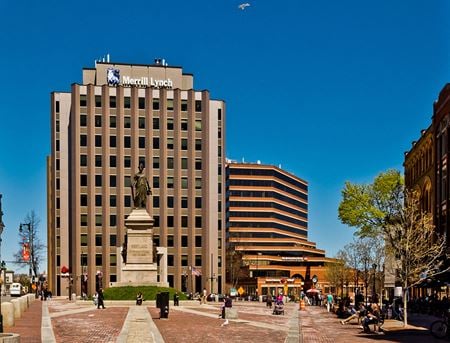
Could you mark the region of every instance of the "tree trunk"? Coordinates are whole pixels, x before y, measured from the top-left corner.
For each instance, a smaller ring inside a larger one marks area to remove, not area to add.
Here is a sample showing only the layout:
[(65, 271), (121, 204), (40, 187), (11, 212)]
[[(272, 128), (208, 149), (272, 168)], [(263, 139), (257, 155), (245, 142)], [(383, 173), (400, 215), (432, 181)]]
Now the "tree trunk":
[(407, 289), (408, 283), (406, 279), (404, 284), (403, 299), (403, 303), (404, 305), (403, 309), (404, 323), (404, 327), (408, 326), (407, 325), (407, 297), (408, 287)]

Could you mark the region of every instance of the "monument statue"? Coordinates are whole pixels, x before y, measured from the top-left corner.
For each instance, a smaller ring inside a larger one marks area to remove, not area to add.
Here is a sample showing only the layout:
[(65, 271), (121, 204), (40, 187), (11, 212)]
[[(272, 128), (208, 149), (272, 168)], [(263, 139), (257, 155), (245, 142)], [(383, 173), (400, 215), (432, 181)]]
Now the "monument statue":
[(143, 162), (140, 162), (138, 167), (139, 171), (134, 175), (132, 184), (131, 189), (132, 187), (132, 195), (134, 203), (134, 208), (145, 208), (146, 206), (147, 196), (151, 194), (151, 189), (146, 176), (143, 171), (145, 167)]

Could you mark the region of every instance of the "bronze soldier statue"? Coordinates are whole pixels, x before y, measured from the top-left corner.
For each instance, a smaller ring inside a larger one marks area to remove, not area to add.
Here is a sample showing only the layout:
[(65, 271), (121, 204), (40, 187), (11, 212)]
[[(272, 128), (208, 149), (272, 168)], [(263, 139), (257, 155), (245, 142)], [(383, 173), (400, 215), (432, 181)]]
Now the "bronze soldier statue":
[(152, 194), (151, 189), (146, 176), (143, 171), (145, 167), (143, 162), (139, 162), (139, 172), (134, 175), (132, 185), (132, 194), (135, 208), (145, 208), (146, 206), (147, 196)]

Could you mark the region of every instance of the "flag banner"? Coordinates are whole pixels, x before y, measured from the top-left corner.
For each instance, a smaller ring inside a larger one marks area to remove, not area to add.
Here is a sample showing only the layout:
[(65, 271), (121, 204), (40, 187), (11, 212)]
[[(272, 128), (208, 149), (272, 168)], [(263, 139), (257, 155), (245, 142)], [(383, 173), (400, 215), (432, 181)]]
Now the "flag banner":
[(196, 268), (197, 267), (192, 266), (192, 275), (199, 276), (201, 276), (202, 275), (201, 270)]

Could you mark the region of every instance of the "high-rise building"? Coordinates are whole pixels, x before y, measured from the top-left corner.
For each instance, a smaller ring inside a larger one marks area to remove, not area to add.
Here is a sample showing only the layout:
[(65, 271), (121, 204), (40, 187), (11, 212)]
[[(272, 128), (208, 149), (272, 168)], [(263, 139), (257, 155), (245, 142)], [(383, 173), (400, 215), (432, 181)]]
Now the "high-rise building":
[(316, 248), (316, 243), (308, 241), (308, 183), (292, 174), (274, 166), (257, 163), (239, 163), (228, 161), (227, 166), (227, 264), (227, 282), (235, 285), (239, 270), (232, 264), (236, 261), (240, 266), (244, 265), (248, 270), (248, 277), (245, 282), (245, 275), (240, 276), (240, 283), (248, 294), (261, 294), (276, 293), (279, 287), (284, 288), (289, 295), (297, 294), (304, 287), (309, 288), (314, 284), (327, 292), (329, 285), (325, 273), (325, 263), (335, 261), (325, 257), (325, 251)]
[[(83, 68), (82, 84), (73, 83), (69, 92), (54, 92), (51, 96), (51, 155), (48, 161), (48, 277), (51, 289), (57, 294), (67, 294), (69, 288), (80, 295), (82, 289), (90, 295), (95, 289), (96, 275), (102, 275), (103, 287), (119, 280), (120, 248), (124, 242), (125, 230), (124, 221), (132, 209), (131, 178), (136, 172), (140, 161), (144, 161), (146, 175), (151, 184), (152, 194), (147, 203), (147, 210), (154, 219), (154, 241), (156, 246), (167, 247), (169, 285), (184, 291), (198, 292), (204, 287), (214, 292), (222, 292), (224, 270), (222, 243), (224, 239), (225, 212), (224, 191), (225, 163), (224, 159), (225, 135), (225, 105), (223, 101), (211, 99), (209, 90), (195, 91), (193, 74), (184, 73), (181, 67), (168, 66), (164, 60), (155, 60), (154, 64), (126, 64), (109, 62), (109, 58), (102, 62), (96, 62), (94, 68)], [(73, 282), (63, 273), (68, 269)]]

